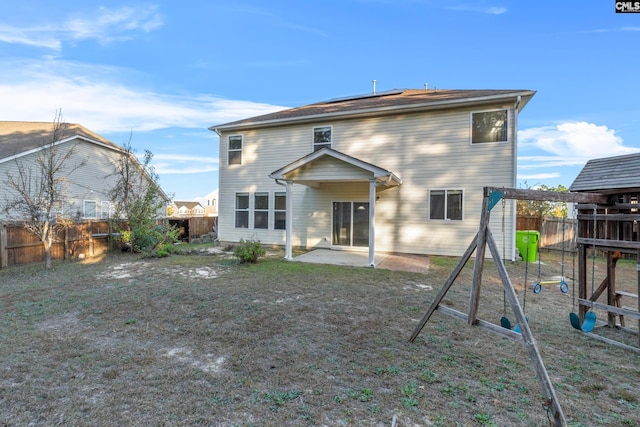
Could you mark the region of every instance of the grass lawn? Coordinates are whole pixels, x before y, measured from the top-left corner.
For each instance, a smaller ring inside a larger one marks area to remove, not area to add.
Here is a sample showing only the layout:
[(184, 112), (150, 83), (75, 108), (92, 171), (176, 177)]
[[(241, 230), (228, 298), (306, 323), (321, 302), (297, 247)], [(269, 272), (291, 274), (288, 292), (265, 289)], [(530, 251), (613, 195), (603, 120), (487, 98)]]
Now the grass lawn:
[[(153, 260), (119, 253), (80, 262), (56, 263), (49, 271), (39, 264), (0, 269), (0, 426), (392, 426), (548, 426), (544, 395), (524, 346), (436, 312), (413, 344), (407, 339), (457, 262), (457, 258), (431, 257), (428, 274), (286, 262), (278, 252), (253, 265), (240, 265), (228, 257), (197, 251)], [(506, 265), (570, 426), (640, 426), (640, 355), (589, 338), (571, 328), (568, 317), (572, 309), (572, 290), (563, 295), (553, 285), (534, 295), (530, 288), (537, 279), (537, 264), (529, 264), (524, 287), (525, 262)], [(483, 281), (479, 317), (498, 324), (503, 313), (503, 291), (494, 267), (488, 262)], [(442, 303), (466, 313), (473, 265), (471, 261)], [(618, 262), (618, 288), (636, 293), (636, 261)], [(543, 253), (543, 279), (560, 274), (559, 253)], [(638, 338), (624, 331), (605, 331), (609, 337), (634, 344)], [(596, 286), (606, 271), (603, 260), (598, 259)], [(565, 276), (573, 276), (570, 257), (565, 265)], [(627, 327), (638, 329), (637, 321), (627, 319)]]

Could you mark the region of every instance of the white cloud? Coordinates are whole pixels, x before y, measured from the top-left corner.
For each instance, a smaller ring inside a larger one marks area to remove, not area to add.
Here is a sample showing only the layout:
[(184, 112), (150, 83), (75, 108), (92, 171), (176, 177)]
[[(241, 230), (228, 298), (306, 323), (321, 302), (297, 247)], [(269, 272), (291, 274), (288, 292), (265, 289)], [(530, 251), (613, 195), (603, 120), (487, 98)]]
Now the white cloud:
[(503, 7), (491, 6), (471, 5), (465, 4), (464, 5), (452, 6), (446, 8), (456, 11), (476, 12), (488, 14), (498, 15), (503, 14), (507, 12), (507, 8)]
[(12, 44), (18, 44), (30, 46), (41, 47), (57, 50), (61, 49), (61, 42), (58, 37), (53, 36), (49, 30), (37, 29), (22, 29), (0, 24), (0, 42)]
[(134, 7), (124, 7), (112, 9), (101, 7), (93, 14), (89, 15), (76, 16), (57, 25), (44, 25), (20, 28), (7, 25), (0, 25), (0, 42), (15, 44), (20, 44), (58, 50), (62, 48), (64, 42), (91, 39), (95, 39), (102, 43), (118, 40), (126, 40), (132, 37), (131, 32), (140, 31), (148, 32), (156, 29), (163, 25), (162, 18), (155, 5)]
[(584, 122), (568, 122), (553, 126), (549, 126), (525, 129), (518, 133), (519, 144), (522, 152), (537, 148), (552, 155), (550, 156), (519, 157), (520, 160), (542, 163), (555, 166), (570, 164), (574, 165), (583, 163), (590, 159), (633, 153), (639, 149), (624, 146), (622, 138), (616, 135), (614, 130), (602, 125)]
[(518, 180), (534, 182), (548, 180), (559, 181), (568, 186), (580, 170), (589, 159), (608, 157), (636, 152), (640, 149), (624, 146), (622, 138), (616, 134), (615, 130), (603, 125), (585, 122), (567, 122), (552, 126), (547, 126), (524, 129), (518, 132), (519, 153), (518, 158)]
[(518, 174), (517, 179), (520, 180), (532, 180), (553, 179), (558, 178), (560, 177), (560, 173), (540, 173), (538, 174)]
[(610, 29), (601, 28), (599, 29), (585, 31), (583, 32), (590, 33), (601, 33), (622, 32), (636, 32), (640, 31), (640, 27), (629, 26), (627, 27), (622, 27)]
[(153, 156), (153, 165), (156, 172), (162, 175), (171, 174), (188, 174), (212, 172), (218, 171), (219, 160), (217, 157), (205, 156), (196, 156), (165, 154), (159, 154)]
[[(285, 107), (247, 101), (226, 99), (207, 94), (191, 96), (167, 95), (127, 85), (121, 82), (123, 71), (113, 67), (93, 67), (58, 60), (52, 61), (13, 64), (0, 70), (0, 116), (4, 120), (27, 121), (51, 121), (57, 109), (61, 109), (65, 120), (80, 124), (96, 132), (146, 131), (171, 127), (192, 128), (205, 128), (217, 124), (276, 111)], [(21, 73), (14, 73), (17, 68)]]
[(64, 33), (68, 34), (75, 39), (85, 39), (94, 38), (103, 42), (107, 42), (113, 40), (126, 38), (123, 34), (130, 31), (142, 30), (148, 32), (163, 26), (163, 21), (155, 6), (142, 6), (140, 7), (123, 7), (115, 9), (111, 9), (104, 7), (100, 7), (94, 16), (82, 16), (71, 19), (65, 22), (62, 29)]

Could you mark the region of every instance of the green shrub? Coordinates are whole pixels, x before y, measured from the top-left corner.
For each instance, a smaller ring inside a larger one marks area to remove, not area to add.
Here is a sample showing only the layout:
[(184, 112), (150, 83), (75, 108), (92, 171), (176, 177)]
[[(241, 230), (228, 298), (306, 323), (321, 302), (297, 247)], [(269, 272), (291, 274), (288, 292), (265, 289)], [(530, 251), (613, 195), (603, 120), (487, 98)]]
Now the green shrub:
[(164, 257), (166, 257), (170, 255), (178, 252), (174, 244), (168, 243), (164, 243), (157, 248), (154, 256), (159, 258)]
[(131, 224), (131, 230), (122, 230), (121, 233), (122, 242), (125, 248), (133, 252), (140, 253), (150, 256), (167, 256), (172, 253), (176, 252), (175, 248), (173, 244), (178, 241), (179, 231), (176, 227), (169, 225), (160, 225), (150, 223), (146, 224)]
[(235, 247), (234, 252), (234, 256), (238, 258), (241, 263), (256, 263), (259, 257), (266, 255), (266, 250), (262, 247), (259, 240), (247, 240), (241, 239), (239, 245)]

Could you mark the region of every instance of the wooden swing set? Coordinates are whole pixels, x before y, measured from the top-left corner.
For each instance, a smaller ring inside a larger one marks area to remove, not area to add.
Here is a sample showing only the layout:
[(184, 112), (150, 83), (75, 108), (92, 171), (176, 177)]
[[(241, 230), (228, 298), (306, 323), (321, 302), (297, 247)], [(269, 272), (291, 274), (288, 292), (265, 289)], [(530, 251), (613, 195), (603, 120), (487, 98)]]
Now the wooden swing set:
[[(606, 195), (592, 193), (566, 193), (506, 188), (485, 187), (479, 228), (478, 232), (423, 317), (414, 330), (409, 341), (413, 342), (436, 310), (447, 315), (466, 321), (468, 325), (477, 326), (521, 343), (525, 346), (539, 381), (543, 388), (547, 399), (545, 404), (556, 426), (566, 426), (566, 420), (536, 343), (528, 324), (523, 310), (519, 302), (513, 285), (510, 279), (494, 237), (489, 227), (490, 213), (499, 201), (504, 199), (570, 202), (585, 204), (605, 204), (609, 201)], [(518, 326), (519, 332), (477, 318), (485, 256), (487, 245), (503, 285), (504, 293), (508, 301)], [(467, 314), (440, 304), (443, 299), (474, 252), (476, 252), (472, 285)], [(587, 310), (580, 310), (579, 320), (582, 324)], [(579, 304), (587, 304), (586, 299), (582, 298)], [(586, 269), (580, 268), (580, 274), (586, 273)], [(581, 282), (586, 283), (586, 277), (581, 277)], [(580, 261), (587, 260), (582, 255)], [(580, 286), (581, 297), (583, 290)], [(586, 296), (586, 285), (584, 291)]]

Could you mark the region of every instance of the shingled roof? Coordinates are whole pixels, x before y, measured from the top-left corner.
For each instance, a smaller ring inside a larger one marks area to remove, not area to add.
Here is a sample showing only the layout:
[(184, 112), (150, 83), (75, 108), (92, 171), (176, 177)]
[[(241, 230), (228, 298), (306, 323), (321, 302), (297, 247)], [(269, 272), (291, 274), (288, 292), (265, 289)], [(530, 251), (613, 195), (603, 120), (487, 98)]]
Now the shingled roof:
[(201, 203), (196, 201), (173, 201), (173, 202), (178, 208), (183, 207), (185, 207), (190, 210), (198, 206), (202, 207)]
[[(0, 121), (0, 160), (36, 149), (47, 143), (50, 143), (53, 132), (53, 122), (29, 122), (7, 121)], [(60, 136), (61, 140), (80, 137), (112, 147), (120, 151), (121, 147), (78, 124), (66, 123), (63, 125), (66, 127)]]
[(610, 193), (614, 190), (640, 189), (640, 153), (589, 160), (569, 188), (570, 191), (581, 192), (593, 192)]
[(250, 127), (259, 127), (303, 121), (308, 121), (331, 117), (336, 118), (363, 115), (386, 114), (397, 112), (417, 111), (440, 108), (449, 108), (464, 105), (480, 104), (498, 100), (515, 99), (521, 95), (521, 110), (536, 92), (529, 90), (443, 90), (405, 89), (389, 91), (330, 100), (227, 123), (213, 126), (208, 129), (215, 131), (229, 130)]

